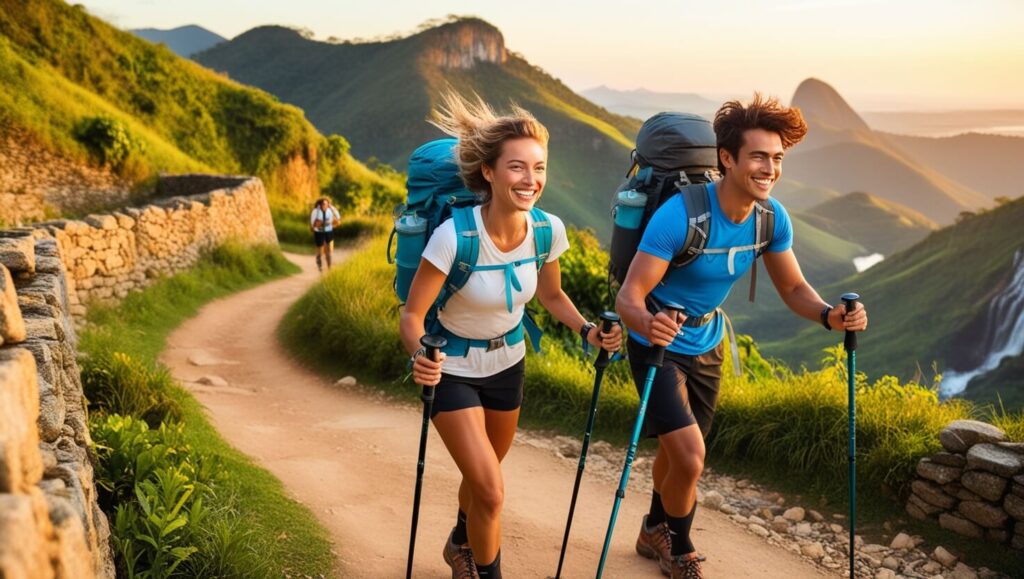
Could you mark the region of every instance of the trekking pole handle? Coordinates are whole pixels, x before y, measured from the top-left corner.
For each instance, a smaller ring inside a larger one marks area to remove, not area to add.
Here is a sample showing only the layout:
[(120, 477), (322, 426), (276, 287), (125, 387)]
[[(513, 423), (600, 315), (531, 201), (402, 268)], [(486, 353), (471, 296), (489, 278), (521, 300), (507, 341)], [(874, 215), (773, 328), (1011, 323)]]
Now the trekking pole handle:
[[(859, 294), (850, 292), (842, 295), (841, 298), (845, 305), (847, 314), (851, 313), (856, 306), (860, 298)], [(857, 350), (857, 338), (855, 332), (847, 330), (845, 333), (844, 342), (844, 346), (847, 352), (851, 352)]]
[[(666, 347), (661, 347), (655, 346), (652, 350), (648, 358), (647, 363), (650, 366), (661, 367), (663, 363), (664, 354)], [(664, 312), (675, 322), (679, 313), (685, 314), (685, 307), (677, 304), (665, 304)]]
[[(614, 325), (620, 321), (620, 317), (616, 313), (609, 311), (604, 311), (600, 316), (602, 333), (607, 333), (611, 331)], [(606, 367), (609, 361), (610, 353), (602, 347), (594, 364), (597, 367)]]
[[(442, 336), (431, 334), (426, 334), (420, 338), (420, 343), (426, 350), (425, 356), (432, 361), (437, 361), (440, 352), (447, 344), (447, 339)], [(434, 386), (424, 386), (422, 391), (421, 398), (424, 402), (432, 402), (434, 397)]]

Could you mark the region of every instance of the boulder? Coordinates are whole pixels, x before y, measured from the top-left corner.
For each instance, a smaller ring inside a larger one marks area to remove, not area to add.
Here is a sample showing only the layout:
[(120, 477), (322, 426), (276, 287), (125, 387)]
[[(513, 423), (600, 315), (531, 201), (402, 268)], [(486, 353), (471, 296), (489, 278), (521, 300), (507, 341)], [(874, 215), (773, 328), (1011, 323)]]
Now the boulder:
[(932, 462), (929, 458), (925, 458), (918, 462), (916, 472), (921, 477), (930, 480), (942, 485), (959, 479), (962, 471), (961, 469)]
[(983, 471), (969, 470), (964, 473), (961, 480), (963, 486), (985, 499), (994, 502), (999, 501), (1003, 496), (1006, 490), (1008, 484), (1008, 480), (998, 475)]
[(972, 470), (984, 470), (1007, 478), (1015, 476), (1024, 469), (1024, 457), (1011, 450), (1003, 448), (997, 445), (988, 443), (982, 443), (971, 447), (967, 454), (967, 469)]
[(1004, 527), (1009, 519), (1009, 515), (999, 507), (990, 503), (981, 501), (962, 501), (957, 508), (958, 512), (966, 518), (984, 527), (992, 529)]
[(956, 420), (948, 425), (939, 435), (940, 442), (945, 449), (954, 453), (964, 453), (973, 446), (980, 443), (999, 442), (1006, 440), (1006, 434), (1000, 429), (988, 423), (972, 420)]
[(930, 504), (945, 510), (951, 509), (956, 504), (957, 500), (943, 492), (942, 488), (932, 483), (922, 480), (915, 480), (911, 486), (914, 494), (926, 502)]
[(983, 528), (975, 523), (955, 514), (945, 513), (939, 514), (939, 523), (941, 527), (955, 532), (962, 535), (981, 539), (984, 533)]

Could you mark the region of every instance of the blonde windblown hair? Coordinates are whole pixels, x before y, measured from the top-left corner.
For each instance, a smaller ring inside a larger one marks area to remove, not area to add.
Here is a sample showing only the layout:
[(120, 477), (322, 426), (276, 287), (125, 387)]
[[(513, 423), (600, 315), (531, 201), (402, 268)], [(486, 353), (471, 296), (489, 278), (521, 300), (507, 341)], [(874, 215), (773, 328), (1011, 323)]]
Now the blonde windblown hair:
[(499, 115), (478, 95), (474, 93), (474, 100), (468, 100), (450, 90), (441, 94), (441, 105), (435, 109), (429, 122), (444, 132), (459, 139), (456, 151), (460, 173), (466, 188), (480, 195), (485, 203), (490, 200), (491, 191), (490, 184), (483, 176), (482, 165), (493, 167), (502, 152), (504, 141), (521, 138), (532, 138), (546, 148), (550, 137), (547, 129), (529, 112), (513, 103), (509, 115)]

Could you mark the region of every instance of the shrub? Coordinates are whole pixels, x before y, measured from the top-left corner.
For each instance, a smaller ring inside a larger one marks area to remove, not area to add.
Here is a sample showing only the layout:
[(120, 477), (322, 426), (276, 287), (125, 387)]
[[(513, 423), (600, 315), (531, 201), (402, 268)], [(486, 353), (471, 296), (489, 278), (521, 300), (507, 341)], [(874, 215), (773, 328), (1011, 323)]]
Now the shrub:
[(102, 414), (116, 414), (139, 417), (154, 428), (165, 420), (180, 420), (181, 412), (176, 402), (168, 396), (175, 381), (164, 366), (153, 367), (118, 351), (102, 350), (93, 352), (83, 359), (81, 374), (84, 393), (89, 403), (90, 410)]
[(203, 502), (213, 496), (214, 488), (225, 479), (217, 467), (217, 461), (196, 452), (184, 442), (184, 424), (162, 423), (158, 430), (151, 430), (145, 422), (116, 414), (92, 420), (91, 429), (98, 459), (96, 481), (100, 491), (100, 503), (108, 512), (115, 511), (113, 541), (118, 557), (118, 567), (129, 577), (171, 577), (178, 566), (199, 550), (194, 544), (194, 538), (203, 527), (207, 511)]
[(73, 136), (86, 147), (99, 163), (118, 169), (122, 167), (132, 153), (143, 149), (143, 143), (133, 137), (124, 123), (118, 120), (104, 116), (87, 117), (76, 125)]

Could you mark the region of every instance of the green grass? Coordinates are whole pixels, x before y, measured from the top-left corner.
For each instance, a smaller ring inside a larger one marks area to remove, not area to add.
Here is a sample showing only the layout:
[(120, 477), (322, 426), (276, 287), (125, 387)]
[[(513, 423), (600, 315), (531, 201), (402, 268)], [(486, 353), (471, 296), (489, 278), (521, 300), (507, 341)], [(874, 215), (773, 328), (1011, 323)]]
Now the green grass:
[[(1011, 270), (1014, 253), (1024, 245), (1018, 230), (1024, 219), (1024, 199), (1019, 199), (935, 232), (916, 245), (889, 258), (863, 273), (817, 289), (820, 294), (833, 303), (845, 291), (859, 292), (871, 316), (870, 328), (861, 338), (857, 366), (873, 377), (891, 374), (907, 380), (922, 369), (929, 379), (935, 362), (940, 372), (954, 360), (960, 359), (962, 366), (970, 366), (970, 356), (978, 356), (977, 345), (983, 342), (977, 322)], [(791, 364), (812, 363), (820, 350), (837, 338), (783, 310), (763, 314), (749, 331), (761, 337), (762, 350)], [(995, 403), (999, 392), (1006, 392), (1008, 396), (1024, 387), (1021, 375), (1007, 372), (999, 383), (988, 383), (981, 390), (968, 389), (963, 396)]]
[[(753, 476), (788, 493), (808, 498), (813, 508), (821, 497), (825, 511), (843, 513), (847, 508), (847, 385), (844, 353), (840, 344), (821, 354), (821, 370), (794, 372), (761, 359), (752, 341), (744, 340), (741, 355), (744, 376), (734, 377), (727, 348), (722, 392), (708, 445), (711, 468), (735, 474)], [(984, 419), (1004, 429), (1012, 440), (1024, 441), (1024, 413), (1006, 414), (963, 400), (940, 402), (934, 390), (887, 377), (871, 382), (862, 373), (857, 376), (858, 508), (869, 536), (881, 536), (883, 521), (899, 521), (941, 543), (952, 544), (995, 567), (1009, 569), (1007, 558), (985, 545), (952, 539), (925, 524), (906, 521), (901, 500), (919, 459), (939, 450), (938, 433), (951, 421), (962, 418)], [(292, 306), (278, 332), (294, 354), (314, 366), (347, 371), (401, 399), (413, 401), (420, 389), (406, 377), (406, 357), (398, 338), (398, 305), (390, 286), (394, 270), (384, 260), (385, 239), (378, 237), (365, 245)], [(579, 436), (587, 417), (594, 377), (591, 365), (560, 340), (547, 338), (543, 355), (528, 354), (522, 425)], [(603, 383), (595, 436), (625, 445), (636, 416), (638, 398), (625, 362), (611, 365)], [(575, 245), (563, 259), (571, 263), (580, 249)], [(586, 287), (586, 283), (566, 279), (565, 284)], [(331, 324), (307, 323), (311, 320), (331, 319)]]
[[(230, 504), (230, 516), (213, 517), (207, 543), (219, 551), (207, 561), (214, 566), (218, 557), (228, 557), (239, 546), (218, 542), (219, 538), (228, 541), (240, 534), (231, 530), (231, 520), (245, 521), (247, 551), (255, 552), (254, 567), (245, 571), (251, 576), (277, 577), (288, 576), (317, 576), (330, 574), (333, 564), (328, 535), (308, 509), (290, 498), (278, 480), (247, 457), (233, 448), (216, 432), (199, 403), (182, 388), (173, 385), (166, 392), (179, 410), (183, 424), (183, 441), (199, 454), (217, 457), (218, 463), (230, 481), (232, 492), (220, 499), (222, 510)], [(122, 352), (158, 373), (162, 371), (157, 359), (171, 330), (198, 311), (199, 307), (214, 299), (252, 286), (264, 281), (296, 272), (297, 268), (282, 257), (277, 249), (269, 246), (250, 250), (231, 245), (215, 249), (190, 271), (163, 279), (143, 291), (131, 294), (118, 306), (90, 308), (88, 325), (81, 335), (82, 365), (88, 371), (93, 361), (115, 352)], [(216, 510), (219, 505), (207, 504)]]

